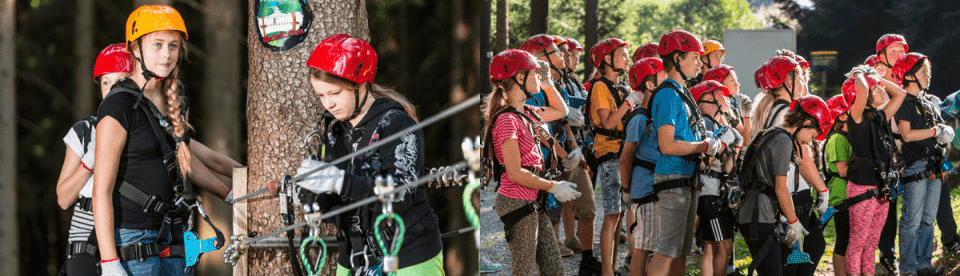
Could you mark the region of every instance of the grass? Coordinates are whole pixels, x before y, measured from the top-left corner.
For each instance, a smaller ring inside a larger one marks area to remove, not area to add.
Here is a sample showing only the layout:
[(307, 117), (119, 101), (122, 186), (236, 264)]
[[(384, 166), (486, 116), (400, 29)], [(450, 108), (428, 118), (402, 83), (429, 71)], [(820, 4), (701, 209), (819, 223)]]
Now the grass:
[[(935, 226), (935, 250), (933, 256), (933, 265), (945, 265), (949, 269), (945, 275), (960, 275), (960, 255), (955, 254), (943, 255), (940, 240), (941, 234), (939, 228)], [(836, 234), (833, 219), (828, 224), (823, 233), (826, 241), (827, 246), (818, 266), (818, 270), (817, 275), (832, 275), (833, 270), (832, 265), (833, 249), (836, 239)], [(738, 233), (735, 239), (735, 267), (745, 275), (752, 259), (742, 236)], [(699, 275), (700, 271), (700, 262), (701, 256), (698, 254), (687, 261), (687, 275)], [(951, 201), (955, 219), (960, 212), (960, 189), (952, 189), (951, 194)], [(898, 216), (901, 203), (898, 200)], [(878, 267), (877, 270), (879, 276), (882, 270)], [(879, 253), (877, 253), (877, 259), (879, 259)]]

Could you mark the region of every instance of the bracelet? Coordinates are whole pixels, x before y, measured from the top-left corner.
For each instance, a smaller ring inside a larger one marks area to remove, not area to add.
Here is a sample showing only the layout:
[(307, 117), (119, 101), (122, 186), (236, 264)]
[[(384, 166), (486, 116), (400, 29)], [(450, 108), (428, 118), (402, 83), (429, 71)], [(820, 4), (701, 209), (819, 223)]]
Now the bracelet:
[(81, 163), (82, 167), (87, 170), (91, 172), (93, 172), (93, 169), (92, 169), (87, 166), (82, 162)]
[(825, 189), (822, 191), (818, 191), (819, 193), (823, 193), (829, 191), (829, 189)]
[(705, 152), (709, 151), (710, 146), (709, 141), (708, 143), (705, 139), (703, 142), (705, 143), (707, 147), (701, 152), (703, 153), (707, 153)]
[(793, 224), (799, 221), (799, 218), (795, 219), (793, 222), (789, 222), (788, 220), (788, 224)]
[(107, 263), (119, 260), (119, 257), (116, 258), (115, 258), (108, 260), (101, 260), (100, 263)]
[(548, 192), (552, 191), (552, 190), (554, 187), (556, 183), (555, 181), (550, 181), (551, 186), (550, 187), (547, 191)]

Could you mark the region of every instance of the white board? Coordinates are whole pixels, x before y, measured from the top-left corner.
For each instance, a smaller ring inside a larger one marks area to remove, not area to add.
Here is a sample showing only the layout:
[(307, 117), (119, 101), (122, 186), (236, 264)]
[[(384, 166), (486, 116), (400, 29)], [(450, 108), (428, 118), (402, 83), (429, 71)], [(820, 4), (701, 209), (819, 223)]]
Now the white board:
[[(726, 50), (725, 63), (733, 67), (741, 84), (739, 93), (753, 97), (758, 93), (753, 76), (758, 67), (776, 54), (776, 50), (787, 49), (796, 52), (796, 35), (793, 30), (779, 30), (775, 29), (759, 30), (747, 30), (729, 29), (724, 31), (723, 44)], [(809, 55), (803, 55), (805, 59), (810, 60)]]

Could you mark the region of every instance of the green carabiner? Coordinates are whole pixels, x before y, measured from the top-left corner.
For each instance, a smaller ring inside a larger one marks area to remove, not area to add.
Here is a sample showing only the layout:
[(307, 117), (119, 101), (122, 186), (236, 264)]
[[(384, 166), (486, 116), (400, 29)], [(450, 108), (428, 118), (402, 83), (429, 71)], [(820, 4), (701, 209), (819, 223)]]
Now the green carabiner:
[[(318, 275), (322, 269), (325, 263), (326, 257), (326, 245), (323, 239), (318, 238), (315, 236), (309, 236), (303, 240), (299, 252), (301, 260), (306, 271), (310, 275)], [(317, 267), (314, 271), (308, 257), (306, 253), (307, 248), (311, 242), (316, 242), (320, 244), (319, 251), (320, 258)]]
[[(384, 259), (390, 258), (398, 261), (397, 254), (399, 253), (402, 242), (404, 236), (405, 228), (404, 222), (400, 216), (394, 213), (387, 214), (383, 213), (378, 216), (374, 224), (375, 230), (375, 237), (381, 250), (384, 255)], [(388, 251), (381, 236), (380, 227), (381, 222), (386, 218), (390, 218), (396, 222), (398, 229), (397, 237), (393, 245), (393, 252)], [(396, 275), (396, 271), (390, 271), (387, 275)], [(386, 270), (392, 269), (386, 267), (386, 264), (382, 267)]]

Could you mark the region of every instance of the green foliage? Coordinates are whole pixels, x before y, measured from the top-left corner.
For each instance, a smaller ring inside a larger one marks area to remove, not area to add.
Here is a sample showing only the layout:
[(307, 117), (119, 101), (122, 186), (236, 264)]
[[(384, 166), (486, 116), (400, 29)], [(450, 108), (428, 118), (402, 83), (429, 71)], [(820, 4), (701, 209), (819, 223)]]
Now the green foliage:
[(271, 15), (275, 12), (274, 11), (270, 6), (269, 4), (260, 2), (260, 8), (258, 12), (258, 17), (266, 17)]
[[(634, 47), (649, 42), (658, 41), (661, 35), (669, 30), (680, 29), (688, 30), (700, 37), (721, 40), (724, 29), (761, 29), (746, 0), (675, 0), (671, 1), (653, 0), (611, 0), (598, 2), (598, 36), (600, 40), (610, 37), (621, 38)], [(585, 40), (585, 10), (583, 1), (550, 1), (549, 22), (549, 33), (578, 39), (582, 44)], [(533, 34), (529, 34), (529, 1), (509, 0), (510, 47), (515, 48), (519, 47), (525, 39)], [(496, 8), (494, 4), (491, 22), (496, 25)]]

